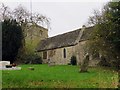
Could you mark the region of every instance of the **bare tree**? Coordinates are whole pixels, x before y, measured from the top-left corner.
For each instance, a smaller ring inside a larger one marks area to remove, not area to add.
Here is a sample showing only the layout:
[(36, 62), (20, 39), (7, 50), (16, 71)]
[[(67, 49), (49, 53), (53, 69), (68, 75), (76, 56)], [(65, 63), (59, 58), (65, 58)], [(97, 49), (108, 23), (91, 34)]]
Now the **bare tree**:
[(38, 13), (34, 13), (33, 15), (32, 13), (32, 22), (41, 26), (48, 28), (50, 28), (50, 18), (47, 18), (47, 17), (43, 15)]
[(94, 10), (93, 15), (94, 16), (90, 16), (88, 20), (88, 24), (93, 25), (102, 23), (104, 21), (102, 15), (102, 13), (98, 10)]
[(13, 13), (14, 18), (19, 22), (21, 23), (26, 22), (28, 22), (30, 17), (30, 14), (28, 10), (27, 12), (27, 9), (21, 5), (18, 6), (18, 7), (14, 9), (12, 13)]
[(32, 13), (32, 14), (28, 11), (27, 10), (24, 6), (20, 5), (18, 7), (14, 9), (13, 13), (14, 17), (18, 22), (23, 23), (28, 23), (35, 24), (45, 27), (47, 26), (48, 29), (50, 24), (50, 19), (43, 15), (38, 13)]
[(12, 18), (12, 15), (9, 7), (4, 5), (3, 3), (0, 3), (0, 21), (2, 21), (6, 19)]

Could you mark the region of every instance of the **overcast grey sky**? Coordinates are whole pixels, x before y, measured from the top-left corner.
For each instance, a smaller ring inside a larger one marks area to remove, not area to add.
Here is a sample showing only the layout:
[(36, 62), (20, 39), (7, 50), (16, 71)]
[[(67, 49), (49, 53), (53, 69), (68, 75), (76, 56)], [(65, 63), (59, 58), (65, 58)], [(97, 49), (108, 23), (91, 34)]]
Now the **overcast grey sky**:
[[(32, 11), (35, 12), (40, 13), (50, 18), (51, 20), (51, 30), (49, 30), (49, 36), (53, 36), (64, 33), (70, 31), (77, 29), (82, 27), (82, 25), (86, 24), (89, 16), (91, 16), (93, 13), (94, 8), (96, 10), (100, 10), (106, 2), (110, 1), (109, 0), (105, 0), (100, 2), (99, 1), (97, 2), (93, 1), (93, 2), (84, 1), (78, 2), (43, 2), (31, 0), (32, 2)], [(29, 11), (30, 9), (30, 4), (29, 0), (28, 0), (25, 2), (26, 1), (22, 1), (22, 2), (18, 0), (18, 1), (9, 2), (1, 1), (6, 5), (7, 5), (12, 9), (13, 9), (19, 5), (20, 4), (21, 4), (27, 8)]]

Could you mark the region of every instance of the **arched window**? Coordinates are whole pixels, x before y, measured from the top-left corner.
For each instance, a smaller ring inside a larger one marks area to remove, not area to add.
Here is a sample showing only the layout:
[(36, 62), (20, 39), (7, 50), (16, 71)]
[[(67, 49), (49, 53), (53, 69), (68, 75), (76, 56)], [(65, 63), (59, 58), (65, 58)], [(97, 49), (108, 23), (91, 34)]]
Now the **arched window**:
[(64, 57), (65, 59), (66, 57), (66, 51), (65, 47), (63, 51)]

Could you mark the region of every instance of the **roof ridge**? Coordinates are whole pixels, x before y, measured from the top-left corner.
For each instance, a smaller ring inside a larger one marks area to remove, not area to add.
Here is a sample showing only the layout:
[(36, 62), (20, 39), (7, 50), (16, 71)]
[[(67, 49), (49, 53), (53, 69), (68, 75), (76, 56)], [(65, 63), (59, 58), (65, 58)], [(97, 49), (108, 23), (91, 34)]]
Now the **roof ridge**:
[[(45, 39), (51, 38), (62, 35), (69, 33), (76, 32), (74, 31), (81, 30), (83, 28), (78, 28), (78, 29), (70, 31), (60, 34), (50, 37), (49, 37)], [(90, 27), (85, 27), (85, 29), (88, 29), (93, 27), (95, 26), (88, 26)]]
[[(47, 37), (50, 38), (51, 38), (59, 36), (70, 33), (74, 32), (78, 30), (81, 30), (81, 28), (67, 32), (60, 34), (50, 37)], [(47, 38), (46, 38), (46, 39), (47, 39)]]

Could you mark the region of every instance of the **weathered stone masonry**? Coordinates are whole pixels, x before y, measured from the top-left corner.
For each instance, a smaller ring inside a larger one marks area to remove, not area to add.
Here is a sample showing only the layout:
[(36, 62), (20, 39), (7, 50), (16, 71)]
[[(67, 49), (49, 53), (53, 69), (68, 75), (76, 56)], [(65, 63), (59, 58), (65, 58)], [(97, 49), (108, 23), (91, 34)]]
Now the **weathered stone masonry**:
[[(58, 65), (66, 65), (70, 63), (70, 60), (72, 56), (76, 56), (77, 60), (77, 63), (78, 65), (81, 64), (85, 54), (85, 45), (87, 41), (88, 40), (89, 40), (90, 33), (93, 28), (94, 27), (86, 27), (88, 28), (82, 27), (84, 28), (79, 29), (69, 32), (63, 34), (48, 38), (43, 40), (39, 43), (37, 48), (36, 49), (36, 50), (42, 58), (43, 59), (43, 63), (52, 63)], [(92, 63), (90, 64), (94, 64), (96, 63)]]

